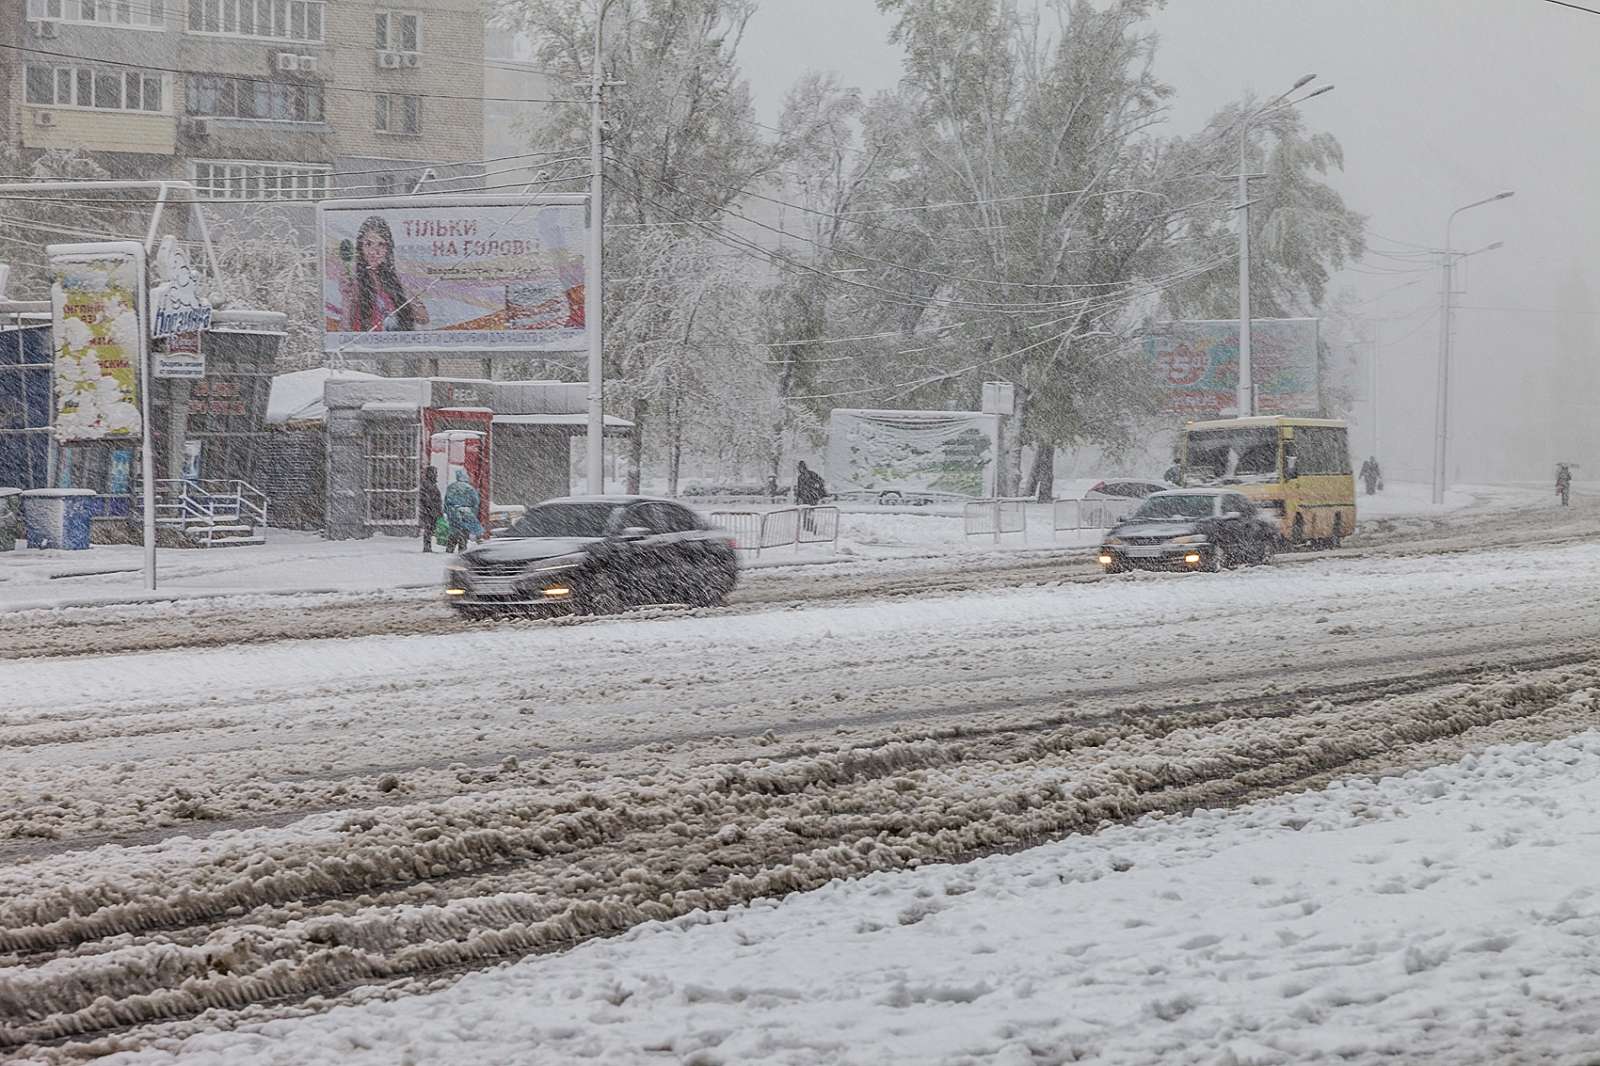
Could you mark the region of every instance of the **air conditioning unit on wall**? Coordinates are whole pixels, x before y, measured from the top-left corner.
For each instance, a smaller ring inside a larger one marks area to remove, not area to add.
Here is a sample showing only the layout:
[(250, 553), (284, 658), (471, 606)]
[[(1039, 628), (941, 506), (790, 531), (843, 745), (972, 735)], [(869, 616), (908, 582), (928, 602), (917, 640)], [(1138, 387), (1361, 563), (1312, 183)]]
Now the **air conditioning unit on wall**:
[(56, 124), (56, 116), (53, 112), (45, 111), (36, 111), (33, 116), (35, 125), (44, 128), (53, 128)]
[(284, 72), (292, 72), (300, 70), (300, 55), (292, 53), (277, 53), (274, 57), (274, 66), (277, 71)]
[(185, 132), (194, 137), (199, 138), (209, 137), (210, 131), (209, 121), (204, 118), (187, 118), (184, 123)]
[(385, 69), (398, 69), (401, 65), (401, 57), (399, 53), (388, 51), (378, 53), (378, 67)]
[(59, 27), (56, 21), (44, 19), (30, 20), (30, 26), (35, 36), (45, 39), (53, 39), (59, 37)]
[(302, 54), (298, 56), (298, 68), (301, 73), (311, 73), (316, 71), (318, 67), (318, 56)]
[(418, 53), (412, 52), (402, 53), (402, 63), (405, 68), (417, 68), (420, 64), (420, 57)]

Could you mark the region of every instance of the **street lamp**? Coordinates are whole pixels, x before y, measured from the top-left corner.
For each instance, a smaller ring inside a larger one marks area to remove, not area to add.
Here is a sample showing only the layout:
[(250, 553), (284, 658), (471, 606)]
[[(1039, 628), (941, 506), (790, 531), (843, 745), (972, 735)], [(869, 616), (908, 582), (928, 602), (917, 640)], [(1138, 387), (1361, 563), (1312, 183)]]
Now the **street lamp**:
[[(1467, 210), (1512, 197), (1515, 192), (1507, 190), (1455, 209), (1447, 218), (1446, 235), (1442, 258), (1442, 303), (1439, 359), (1436, 391), (1436, 431), (1432, 501), (1436, 505), (1443, 504), (1447, 477), (1447, 451), (1449, 412), (1449, 379), (1451, 335), (1453, 254), (1451, 250), (1451, 229), (1456, 216)], [(1486, 251), (1500, 246), (1500, 241), (1479, 251)]]
[(1303, 102), (1332, 91), (1333, 85), (1322, 86), (1298, 100), (1286, 99), (1318, 77), (1309, 73), (1297, 80), (1290, 88), (1244, 119), (1241, 124), (1240, 137), (1238, 187), (1239, 209), (1239, 360), (1236, 405), (1241, 417), (1255, 414), (1253, 378), (1251, 359), (1251, 329), (1249, 223), (1249, 175), (1246, 171), (1247, 151), (1251, 127), (1258, 120), (1277, 111), (1294, 107)]

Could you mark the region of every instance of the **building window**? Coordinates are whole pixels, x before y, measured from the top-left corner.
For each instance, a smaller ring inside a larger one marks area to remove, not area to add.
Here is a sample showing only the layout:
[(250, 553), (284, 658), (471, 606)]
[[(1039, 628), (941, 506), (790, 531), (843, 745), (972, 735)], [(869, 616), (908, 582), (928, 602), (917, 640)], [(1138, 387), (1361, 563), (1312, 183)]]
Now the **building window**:
[(380, 132), (395, 134), (415, 135), (420, 133), (421, 100), (419, 96), (411, 95), (380, 94), (375, 97), (376, 103), (376, 129)]
[(158, 29), (165, 29), (164, 0), (27, 0), (28, 18), (58, 20), (68, 22), (140, 27)]
[(26, 103), (46, 106), (138, 111), (162, 113), (165, 109), (164, 75), (131, 70), (27, 63), (25, 74)]
[(321, 43), (324, 39), (324, 4), (317, 0), (189, 0), (189, 32)]
[(331, 165), (215, 160), (196, 160), (191, 163), (191, 173), (199, 197), (214, 200), (315, 200), (327, 197), (331, 179)]
[(190, 115), (286, 122), (319, 123), (325, 121), (323, 86), (312, 83), (284, 82), (210, 75), (189, 75), (185, 106)]
[(406, 12), (379, 11), (375, 17), (377, 51), (415, 52), (420, 51), (419, 14)]

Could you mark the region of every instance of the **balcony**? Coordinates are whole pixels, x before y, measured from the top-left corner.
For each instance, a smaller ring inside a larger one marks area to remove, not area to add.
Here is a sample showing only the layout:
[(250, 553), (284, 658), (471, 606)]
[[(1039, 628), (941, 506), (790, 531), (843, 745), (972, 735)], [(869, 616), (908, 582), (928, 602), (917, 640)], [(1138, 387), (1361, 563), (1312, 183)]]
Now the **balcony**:
[(67, 107), (26, 105), (21, 108), (21, 134), (24, 147), (32, 149), (70, 149), (76, 147), (95, 152), (117, 152), (160, 155), (176, 154), (177, 121), (175, 116), (122, 110), (104, 110)]

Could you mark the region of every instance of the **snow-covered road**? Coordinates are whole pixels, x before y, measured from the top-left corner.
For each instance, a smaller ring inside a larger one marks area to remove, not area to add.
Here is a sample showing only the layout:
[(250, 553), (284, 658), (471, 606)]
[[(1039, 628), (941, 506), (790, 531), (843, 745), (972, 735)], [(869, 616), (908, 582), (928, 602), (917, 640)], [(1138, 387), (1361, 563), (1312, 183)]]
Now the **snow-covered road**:
[(1597, 725), (1600, 547), (1581, 543), (1506, 551), (1312, 560), (1217, 575), (1141, 575), (1082, 584), (1030, 562), (1033, 588), (757, 606), (694, 615), (0, 661), (0, 882), (0, 1047), (75, 1035), (138, 1044), (293, 1003), (401, 978), (413, 989), (493, 960), (558, 949), (647, 921), (823, 885), (833, 878), (1008, 850), (1148, 813), (1235, 803), (1349, 773), (1436, 762), (1501, 740), (1558, 737)]
[(1154, 819), (966, 864), (876, 875), (754, 905), (649, 924), (621, 937), (477, 975), (439, 993), (265, 1026), (257, 1033), (196, 1037), (176, 1051), (113, 1057), (114, 1066), (278, 1066), (441, 1066), (463, 1062), (699, 1063), (834, 1066), (895, 1063), (1023, 1065), (1087, 1061), (1124, 1064), (1547, 1063), (1593, 1063), (1600, 1005), (1592, 987), (1593, 939), (1600, 934), (1600, 733), (1547, 744), (1513, 746), (1399, 778), (1339, 781), (1326, 790), (1183, 819)]

